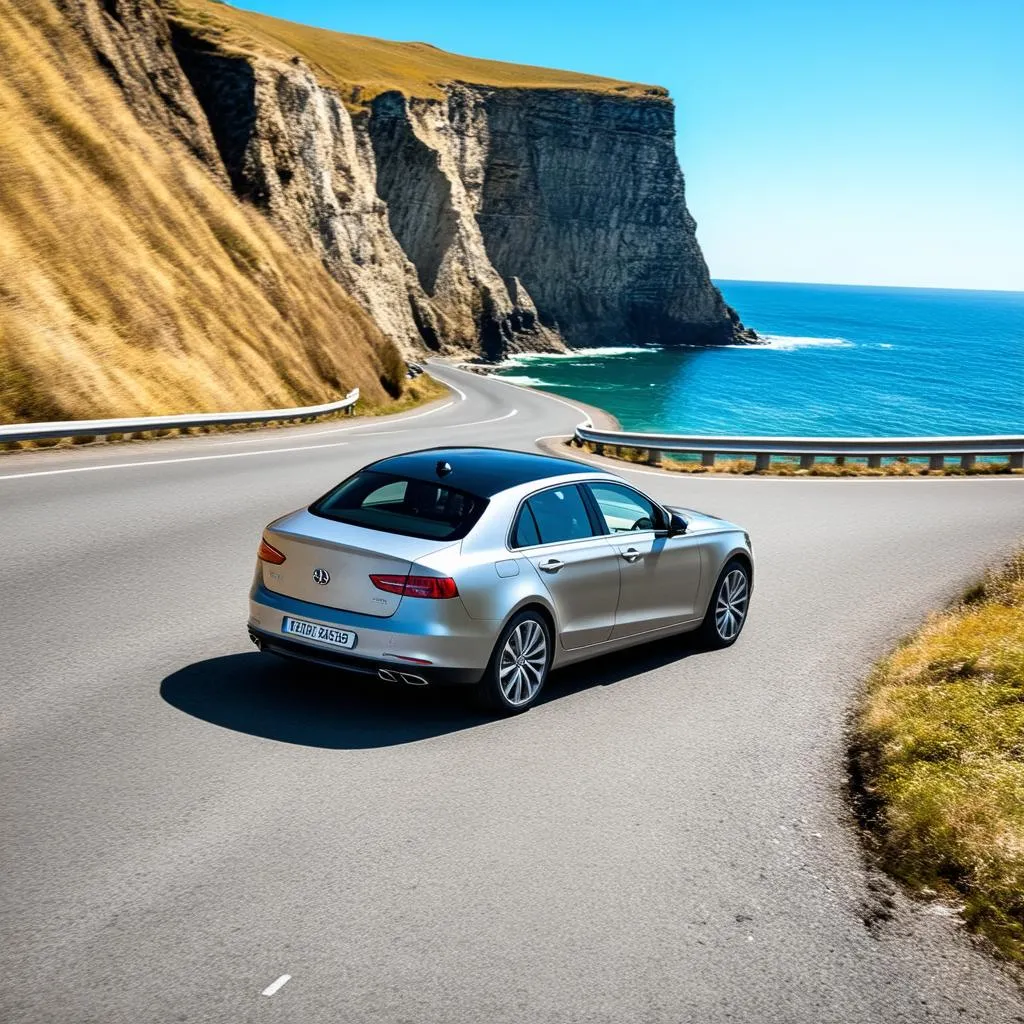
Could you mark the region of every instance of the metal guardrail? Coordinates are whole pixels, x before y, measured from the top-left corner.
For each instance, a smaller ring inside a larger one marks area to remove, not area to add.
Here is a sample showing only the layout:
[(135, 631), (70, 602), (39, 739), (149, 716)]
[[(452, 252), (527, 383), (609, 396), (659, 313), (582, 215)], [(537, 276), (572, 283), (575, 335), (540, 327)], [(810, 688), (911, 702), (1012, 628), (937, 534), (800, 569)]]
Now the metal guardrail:
[(230, 425), (313, 418), (346, 409), (351, 415), (360, 396), (359, 389), (355, 388), (339, 401), (314, 406), (272, 410), (176, 415), (79, 421), (59, 421), (0, 425), (0, 443), (72, 437), (92, 437), (217, 425)]
[(591, 443), (602, 455), (604, 447), (625, 448), (647, 451), (647, 462), (653, 464), (659, 462), (663, 452), (699, 454), (704, 466), (713, 466), (717, 455), (754, 455), (756, 470), (768, 470), (772, 456), (799, 457), (801, 468), (812, 468), (817, 457), (828, 457), (841, 464), (848, 458), (866, 459), (870, 467), (879, 467), (883, 458), (903, 457), (914, 458), (928, 457), (930, 469), (941, 469), (948, 457), (959, 457), (962, 468), (971, 468), (978, 457), (1007, 456), (1011, 468), (1024, 468), (1024, 436), (911, 437), (907, 438), (845, 438), (673, 435), (603, 431), (582, 425), (576, 428), (575, 439), (577, 443)]

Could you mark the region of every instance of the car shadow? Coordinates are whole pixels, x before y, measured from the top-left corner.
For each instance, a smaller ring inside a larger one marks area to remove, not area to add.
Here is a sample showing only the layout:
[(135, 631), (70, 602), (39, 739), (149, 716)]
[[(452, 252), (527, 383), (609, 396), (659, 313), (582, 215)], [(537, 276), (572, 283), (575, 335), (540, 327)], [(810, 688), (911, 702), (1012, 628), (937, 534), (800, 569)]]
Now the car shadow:
[[(221, 727), (281, 742), (331, 749), (366, 749), (410, 743), (482, 725), (493, 719), (472, 706), (470, 693), (463, 687), (411, 687), (248, 651), (193, 663), (167, 676), (160, 685), (161, 698), (186, 714)], [(674, 662), (694, 653), (684, 639), (672, 638), (554, 671), (547, 682), (540, 704), (549, 703), (596, 686), (606, 686)]]

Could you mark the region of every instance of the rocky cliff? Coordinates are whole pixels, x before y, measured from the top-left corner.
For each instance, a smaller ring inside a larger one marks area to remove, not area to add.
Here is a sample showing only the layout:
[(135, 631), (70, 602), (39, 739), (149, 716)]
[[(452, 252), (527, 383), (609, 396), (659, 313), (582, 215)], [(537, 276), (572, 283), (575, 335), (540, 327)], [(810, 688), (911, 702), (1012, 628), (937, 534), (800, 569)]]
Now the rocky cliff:
[[(506, 66), (455, 58), (419, 44), (362, 43), (419, 49), (410, 58), (440, 69), (423, 88), (367, 66), (363, 85), (355, 38), (310, 30), (198, 0), (58, 0), (148, 126), (171, 132), (240, 196), (261, 210), (295, 247), (310, 250), (403, 350), (472, 350), (496, 360), (509, 351), (615, 344), (718, 344), (750, 339), (710, 280), (685, 203), (683, 178), (674, 149), (674, 107), (662, 90), (554, 73), (553, 83), (520, 88)], [(343, 76), (331, 65), (335, 50), (346, 55)], [(460, 59), (458, 80), (443, 65)]]

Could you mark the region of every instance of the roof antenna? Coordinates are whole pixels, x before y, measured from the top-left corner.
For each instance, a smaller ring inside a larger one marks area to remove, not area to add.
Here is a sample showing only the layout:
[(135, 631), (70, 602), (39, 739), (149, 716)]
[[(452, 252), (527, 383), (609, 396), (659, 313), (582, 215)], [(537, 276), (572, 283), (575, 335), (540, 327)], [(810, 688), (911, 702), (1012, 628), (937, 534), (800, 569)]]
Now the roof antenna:
[(439, 460), (435, 467), (438, 477), (442, 478), (450, 474), (452, 470), (450, 463), (444, 460)]

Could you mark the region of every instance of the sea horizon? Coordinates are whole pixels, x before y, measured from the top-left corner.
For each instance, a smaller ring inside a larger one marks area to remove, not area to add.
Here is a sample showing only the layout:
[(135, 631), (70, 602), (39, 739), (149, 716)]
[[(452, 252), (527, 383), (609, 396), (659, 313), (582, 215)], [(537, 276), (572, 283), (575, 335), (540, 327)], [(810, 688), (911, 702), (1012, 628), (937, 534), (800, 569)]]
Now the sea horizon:
[(786, 286), (790, 285), (813, 288), (848, 289), (901, 291), (912, 291), (962, 293), (991, 295), (1024, 295), (1024, 289), (975, 288), (926, 285), (897, 285), (867, 284), (843, 282), (819, 282), (771, 280), (751, 278), (712, 278), (713, 283), (718, 287), (735, 284), (746, 285)]
[(496, 372), (510, 381), (536, 386), (608, 410), (628, 430), (672, 433), (831, 436), (918, 436), (1024, 433), (1024, 387), (1013, 385), (1024, 378), (1024, 292), (715, 279), (726, 300), (761, 337), (762, 343), (711, 347), (616, 346), (517, 356), (501, 365)]

